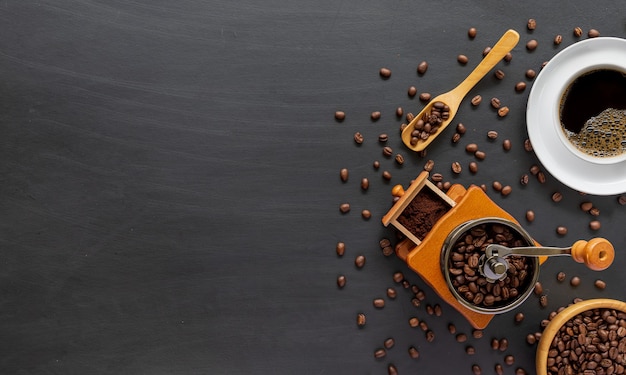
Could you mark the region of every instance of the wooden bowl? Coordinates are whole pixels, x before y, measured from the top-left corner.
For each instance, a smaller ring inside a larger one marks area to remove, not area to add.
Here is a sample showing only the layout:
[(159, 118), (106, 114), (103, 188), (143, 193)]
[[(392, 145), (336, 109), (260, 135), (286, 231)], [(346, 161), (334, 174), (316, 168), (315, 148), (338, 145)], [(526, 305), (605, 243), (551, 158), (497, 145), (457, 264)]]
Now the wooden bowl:
[(555, 316), (550, 322), (544, 330), (537, 349), (536, 356), (536, 373), (539, 375), (547, 375), (548, 371), (547, 367), (548, 353), (551, 344), (554, 338), (562, 326), (568, 321), (584, 311), (600, 308), (618, 310), (616, 311), (626, 312), (626, 303), (621, 301), (610, 299), (590, 299), (569, 306)]

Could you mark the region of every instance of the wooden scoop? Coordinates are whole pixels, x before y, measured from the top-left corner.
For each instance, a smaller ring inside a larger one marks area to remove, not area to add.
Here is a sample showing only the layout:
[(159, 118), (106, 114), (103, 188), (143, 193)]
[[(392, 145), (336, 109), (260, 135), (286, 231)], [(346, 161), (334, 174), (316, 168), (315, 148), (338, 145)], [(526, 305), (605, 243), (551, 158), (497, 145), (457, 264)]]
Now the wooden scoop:
[[(454, 117), (462, 100), (473, 87), (509, 52), (515, 47), (519, 40), (519, 34), (513, 30), (508, 30), (492, 48), (489, 52), (464, 81), (451, 91), (440, 95), (431, 100), (423, 109), (408, 125), (402, 132), (402, 139), (405, 145), (412, 150), (418, 152), (424, 150), (450, 123)], [(425, 113), (430, 113), (435, 102), (441, 102), (445, 104), (449, 107), (449, 116), (439, 126), (438, 130), (430, 135), (426, 140), (420, 139), (415, 144), (411, 144), (412, 133), (415, 128), (415, 124), (422, 119)]]

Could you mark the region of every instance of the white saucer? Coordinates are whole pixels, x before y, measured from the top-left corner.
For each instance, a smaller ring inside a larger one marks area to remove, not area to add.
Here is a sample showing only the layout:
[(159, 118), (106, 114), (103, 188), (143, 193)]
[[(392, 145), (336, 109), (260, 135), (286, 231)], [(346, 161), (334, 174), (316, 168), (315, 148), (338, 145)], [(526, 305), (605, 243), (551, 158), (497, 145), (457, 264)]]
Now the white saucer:
[(535, 153), (548, 172), (564, 184), (580, 192), (597, 195), (612, 195), (626, 192), (626, 160), (614, 163), (594, 163), (583, 159), (564, 144), (559, 114), (559, 103), (563, 92), (572, 81), (582, 73), (597, 69), (618, 69), (626, 72), (626, 39), (607, 37), (599, 37), (578, 42), (566, 48), (553, 57), (537, 76), (529, 95), (526, 117), (528, 134)]

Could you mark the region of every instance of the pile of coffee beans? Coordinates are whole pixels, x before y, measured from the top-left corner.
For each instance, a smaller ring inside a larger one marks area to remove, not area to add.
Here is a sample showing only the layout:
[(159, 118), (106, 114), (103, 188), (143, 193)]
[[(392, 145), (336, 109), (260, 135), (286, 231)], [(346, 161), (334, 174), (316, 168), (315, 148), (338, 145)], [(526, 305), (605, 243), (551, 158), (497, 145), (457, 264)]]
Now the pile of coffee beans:
[(503, 224), (494, 222), (480, 224), (461, 234), (450, 251), (448, 263), (448, 271), (452, 285), (463, 299), (475, 306), (486, 308), (498, 308), (512, 303), (527, 290), (531, 287), (530, 281), (534, 272), (533, 263), (526, 257), (510, 256), (506, 258), (508, 265), (507, 276), (503, 279), (492, 282), (482, 275), (479, 269), (481, 256), (485, 254), (486, 247), (490, 244), (498, 244), (509, 247), (525, 246), (529, 245), (520, 234)]
[(424, 141), (437, 132), (443, 122), (449, 118), (450, 107), (446, 104), (439, 101), (434, 102), (430, 111), (425, 112), (421, 118), (415, 121), (411, 135), (410, 144), (414, 146), (417, 145), (420, 140)]

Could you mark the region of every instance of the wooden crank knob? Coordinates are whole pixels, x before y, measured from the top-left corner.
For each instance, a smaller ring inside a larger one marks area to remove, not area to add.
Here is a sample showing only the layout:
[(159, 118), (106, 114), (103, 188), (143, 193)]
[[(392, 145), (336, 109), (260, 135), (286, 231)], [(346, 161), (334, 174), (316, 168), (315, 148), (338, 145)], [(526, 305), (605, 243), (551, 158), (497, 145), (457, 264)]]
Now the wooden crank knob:
[(393, 187), (391, 192), (392, 196), (396, 197), (400, 197), (404, 195), (405, 191), (402, 185), (398, 184)]
[(615, 254), (613, 245), (607, 240), (603, 238), (594, 238), (588, 241), (580, 240), (575, 242), (571, 249), (571, 255), (574, 260), (579, 263), (584, 263), (589, 268), (596, 271), (600, 271), (609, 267), (613, 262)]

